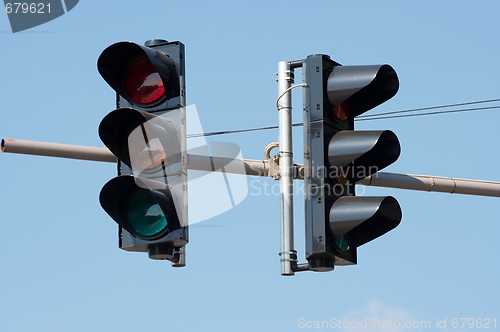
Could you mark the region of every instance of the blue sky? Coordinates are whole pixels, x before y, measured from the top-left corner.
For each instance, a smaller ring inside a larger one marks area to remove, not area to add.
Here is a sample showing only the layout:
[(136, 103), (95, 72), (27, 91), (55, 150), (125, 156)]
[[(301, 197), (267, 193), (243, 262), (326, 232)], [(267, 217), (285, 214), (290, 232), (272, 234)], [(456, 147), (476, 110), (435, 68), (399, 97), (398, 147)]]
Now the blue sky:
[[(191, 227), (185, 268), (173, 268), (167, 262), (149, 260), (145, 254), (128, 253), (117, 248), (117, 226), (99, 206), (98, 195), (103, 185), (117, 173), (114, 164), (0, 153), (1, 184), (0, 189), (0, 330), (5, 331), (248, 331), (343, 330), (376, 331), (375, 327), (335, 328), (331, 322), (372, 319), (382, 321), (448, 323), (443, 330), (464, 331), (469, 328), (452, 328), (452, 318), (490, 319), (500, 325), (498, 310), (499, 287), (498, 238), (500, 231), (498, 198), (359, 187), (357, 191), (366, 195), (391, 195), (398, 199), (403, 211), (402, 223), (395, 230), (358, 249), (358, 266), (340, 267), (329, 273), (300, 272), (293, 277), (280, 276), (279, 196), (259, 194), (257, 188), (277, 186), (273, 180), (247, 177), (248, 195), (236, 208)], [(345, 65), (388, 63), (397, 71), (401, 86), (396, 96), (371, 112), (379, 112), (500, 98), (500, 46), (498, 42), (500, 4), (493, 1), (380, 1), (258, 1), (241, 3), (232, 1), (104, 1), (82, 1), (70, 12), (48, 23), (13, 35), (6, 14), (0, 15), (0, 137), (6, 137), (102, 147), (96, 130), (102, 118), (114, 109), (115, 95), (96, 70), (97, 57), (110, 43), (127, 40), (141, 44), (152, 37), (181, 41), (186, 45), (187, 102), (196, 106), (205, 132), (277, 125), (275, 72), (279, 61), (301, 59), (320, 52)], [(357, 122), (356, 129), (391, 129), (399, 138), (402, 150), (399, 160), (386, 171), (499, 181), (500, 114), (497, 109), (477, 112)], [(231, 142), (240, 146), (244, 158), (263, 159), (264, 146), (279, 139), (276, 130), (213, 137), (211, 141)], [(295, 245), (300, 261), (305, 262), (302, 195), (295, 196)], [(302, 127), (293, 130), (295, 163), (302, 163)], [(293, 90), (294, 122), (302, 122), (301, 92)], [(314, 321), (328, 321), (328, 326), (314, 328)], [(402, 331), (406, 328), (377, 330)], [(302, 72), (296, 71), (297, 84)]]

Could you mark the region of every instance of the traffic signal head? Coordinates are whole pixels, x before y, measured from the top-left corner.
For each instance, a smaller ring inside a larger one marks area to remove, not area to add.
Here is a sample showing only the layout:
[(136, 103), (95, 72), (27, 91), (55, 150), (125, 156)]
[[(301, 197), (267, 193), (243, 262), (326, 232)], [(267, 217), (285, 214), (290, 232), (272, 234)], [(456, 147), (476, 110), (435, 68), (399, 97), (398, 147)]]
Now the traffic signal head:
[(305, 189), (306, 195), (306, 256), (311, 270), (320, 271), (329, 271), (336, 265), (357, 264), (356, 248), (384, 234), (398, 225), (401, 219), (401, 212), (398, 202), (392, 197), (355, 197), (355, 182), (375, 173), (396, 161), (400, 153), (399, 141), (393, 131), (354, 131), (354, 118), (391, 98), (397, 92), (399, 84), (395, 71), (388, 65), (358, 66), (343, 66), (324, 55), (311, 55), (305, 61), (304, 79), (308, 86), (306, 90), (304, 102)]
[(118, 159), (118, 176), (107, 183), (101, 191), (99, 199), (102, 207), (119, 226), (119, 244), (122, 249), (129, 251), (148, 252), (150, 258), (171, 260), (175, 266), (184, 266), (183, 255), (179, 254), (188, 241), (187, 198), (187, 169), (184, 66), (184, 47), (182, 43), (153, 40), (143, 46), (128, 42), (115, 43), (104, 50), (98, 60), (98, 69), (103, 78), (117, 93), (117, 109), (108, 114), (101, 122), (99, 128), (99, 135), (104, 144)]

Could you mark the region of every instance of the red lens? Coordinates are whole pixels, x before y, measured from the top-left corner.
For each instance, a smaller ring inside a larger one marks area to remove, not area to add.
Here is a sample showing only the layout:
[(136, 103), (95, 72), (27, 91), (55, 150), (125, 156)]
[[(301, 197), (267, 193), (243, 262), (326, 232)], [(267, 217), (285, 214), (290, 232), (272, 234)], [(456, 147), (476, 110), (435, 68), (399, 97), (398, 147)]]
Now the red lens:
[(333, 112), (334, 117), (338, 120), (342, 121), (346, 120), (349, 116), (349, 99), (348, 99), (343, 102), (335, 107), (332, 112)]
[(150, 105), (157, 102), (162, 99), (165, 94), (165, 88), (160, 76), (151, 63), (148, 57), (144, 54), (133, 60), (127, 67), (124, 78), (124, 87), (127, 94), (132, 100), (134, 102), (141, 105)]

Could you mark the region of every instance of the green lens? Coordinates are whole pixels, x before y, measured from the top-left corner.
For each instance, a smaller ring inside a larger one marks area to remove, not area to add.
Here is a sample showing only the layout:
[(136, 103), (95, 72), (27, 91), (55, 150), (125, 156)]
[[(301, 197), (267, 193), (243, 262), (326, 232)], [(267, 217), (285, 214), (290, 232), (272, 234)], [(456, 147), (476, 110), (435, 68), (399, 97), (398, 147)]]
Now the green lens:
[(345, 251), (349, 250), (349, 243), (345, 237), (343, 236), (339, 236), (335, 241), (335, 245), (339, 251)]
[(167, 227), (168, 223), (165, 215), (160, 207), (151, 194), (149, 190), (142, 189), (135, 192), (130, 199), (127, 214), (128, 222), (133, 231), (135, 231), (137, 236), (149, 237), (154, 236), (162, 232)]

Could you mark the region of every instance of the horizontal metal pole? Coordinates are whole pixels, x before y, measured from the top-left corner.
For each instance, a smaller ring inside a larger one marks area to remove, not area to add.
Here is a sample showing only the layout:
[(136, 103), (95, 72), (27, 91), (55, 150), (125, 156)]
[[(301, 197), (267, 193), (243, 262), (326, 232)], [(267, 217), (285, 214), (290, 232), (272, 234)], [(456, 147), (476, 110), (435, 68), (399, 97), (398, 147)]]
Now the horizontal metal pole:
[[(500, 197), (500, 182), (443, 177), (424, 175), (415, 175), (388, 173), (379, 172), (356, 183), (362, 185), (435, 192)], [(1, 142), (1, 151), (12, 153), (46, 156), (75, 159), (116, 163), (117, 159), (106, 147), (100, 148), (94, 147), (23, 140), (4, 138)], [(268, 161), (243, 159), (245, 173), (242, 172), (242, 168), (230, 158), (204, 156), (188, 154), (188, 169), (207, 171), (222, 171), (230, 173), (244, 174), (254, 176), (274, 176), (269, 173)], [(301, 169), (304, 165), (293, 165), (296, 169), (294, 178), (303, 179)]]
[[(213, 171), (223, 171), (227, 173), (240, 174), (244, 174), (254, 176), (268, 176), (269, 170), (268, 162), (263, 160), (237, 159), (199, 155), (188, 154), (188, 170)], [(244, 168), (242, 167), (241, 162), (243, 163)]]
[[(13, 139), (4, 138), (1, 142), (1, 148), (2, 152), (43, 156), (85, 160), (117, 163), (117, 158), (105, 147), (101, 148), (66, 144), (55, 143)], [(221, 157), (216, 157), (188, 154), (188, 169), (206, 171), (223, 171), (229, 173), (244, 174), (254, 176), (268, 176), (269, 172), (268, 161), (246, 159), (234, 161), (234, 159)], [(242, 161), (244, 168), (240, 166)]]
[(384, 173), (379, 172), (371, 176), (358, 181), (357, 184), (372, 186), (415, 190), (431, 192), (440, 192), (454, 194), (461, 194), (485, 196), (496, 197), (500, 197), (500, 182), (454, 178), (448, 177), (441, 177), (425, 175), (412, 175), (406, 174)]
[(105, 147), (104, 148), (74, 145), (55, 143), (13, 139), (9, 138), (4, 138), (1, 142), (1, 151), (13, 153), (34, 155), (55, 157), (104, 162), (117, 162), (117, 158)]

